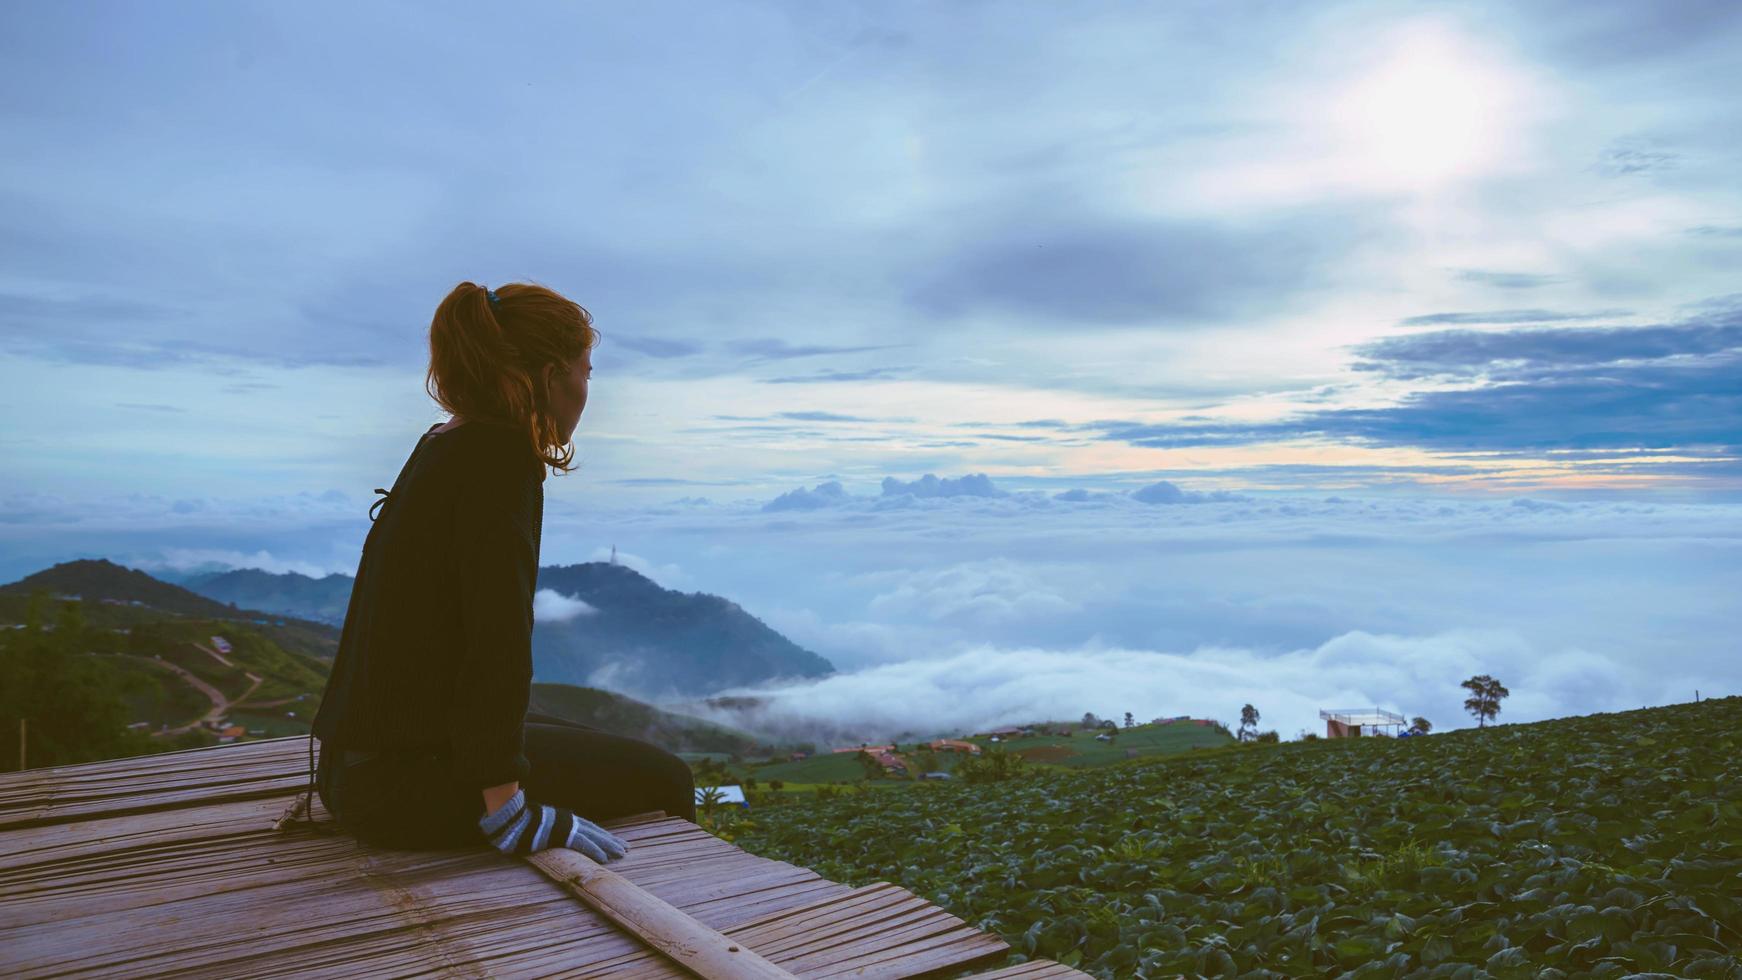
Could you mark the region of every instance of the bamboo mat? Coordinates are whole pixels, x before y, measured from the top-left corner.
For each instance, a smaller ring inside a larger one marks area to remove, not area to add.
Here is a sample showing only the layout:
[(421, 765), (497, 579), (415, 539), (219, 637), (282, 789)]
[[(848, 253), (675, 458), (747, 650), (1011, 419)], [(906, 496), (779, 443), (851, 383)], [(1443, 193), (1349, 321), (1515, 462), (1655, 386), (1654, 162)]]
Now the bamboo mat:
[[(420, 852), (372, 848), (340, 832), (319, 833), (302, 823), (280, 832), (272, 824), (307, 781), (307, 737), (296, 736), (0, 775), (0, 976), (253, 977), (472, 977), (677, 978), (691, 975), (581, 902), (528, 863), (487, 849)], [(680, 818), (656, 812), (604, 823), (632, 846), (607, 868), (800, 978), (956, 977), (1007, 959), (1009, 945), (890, 882), (844, 886), (802, 867), (750, 854)], [(1046, 960), (975, 974), (987, 978), (1047, 980), (1088, 975)], [(331, 820), (315, 797), (316, 822)]]

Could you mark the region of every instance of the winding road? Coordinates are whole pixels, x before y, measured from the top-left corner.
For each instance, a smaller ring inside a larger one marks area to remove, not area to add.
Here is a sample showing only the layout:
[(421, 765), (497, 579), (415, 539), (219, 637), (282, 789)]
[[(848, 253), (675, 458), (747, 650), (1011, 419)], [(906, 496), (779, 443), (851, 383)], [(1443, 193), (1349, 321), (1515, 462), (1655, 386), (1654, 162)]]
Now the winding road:
[[(116, 653), (112, 655), (170, 670), (179, 675), (191, 686), (207, 696), (212, 702), (212, 708), (203, 716), (190, 724), (151, 732), (154, 737), (167, 736), (203, 727), (229, 713), (233, 704), (243, 702), (264, 680), (251, 672), (244, 673), (252, 682), (249, 688), (233, 701), (225, 696), (222, 691), (185, 669), (167, 661), (141, 655)], [(218, 659), (231, 666), (235, 666), (219, 657)], [(214, 656), (218, 656), (214, 651), (205, 650)]]

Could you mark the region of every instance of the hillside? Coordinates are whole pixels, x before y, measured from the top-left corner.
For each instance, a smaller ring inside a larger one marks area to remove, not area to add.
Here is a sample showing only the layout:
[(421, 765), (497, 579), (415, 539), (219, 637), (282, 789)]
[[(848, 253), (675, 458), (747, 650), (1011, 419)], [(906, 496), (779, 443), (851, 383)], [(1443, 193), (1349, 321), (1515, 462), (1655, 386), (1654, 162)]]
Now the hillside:
[(286, 614), (269, 612), (263, 609), (243, 608), (199, 594), (181, 586), (162, 581), (145, 572), (119, 565), (104, 559), (81, 559), (56, 564), (17, 581), (0, 586), (0, 595), (7, 603), (0, 608), (9, 611), (21, 610), (31, 593), (39, 589), (47, 590), (51, 596), (72, 595), (96, 603), (120, 604), (178, 616), (244, 620), (276, 620), (284, 618)]
[[(318, 710), (340, 631), (324, 623), (232, 606), (103, 559), (66, 562), (0, 588), (0, 624), (31, 622), (33, 595), (45, 601), (35, 615), (47, 630), (41, 638), (56, 650), (77, 655), (81, 664), (63, 678), (38, 677), (30, 695), (14, 690), (0, 700), (0, 719), (16, 729), (18, 717), (30, 717), (31, 764), (44, 765), (111, 757), (101, 753), (163, 751), (217, 742), (221, 728), (238, 725), (241, 739), (302, 734)], [(723, 725), (662, 710), (618, 693), (542, 681), (534, 684), (533, 709), (657, 743), (682, 753), (766, 754), (775, 748), (753, 735)], [(69, 682), (93, 698), (112, 689), (119, 702), (95, 731), (88, 698), (73, 698)], [(36, 642), (27, 630), (0, 630), (0, 654), (17, 653)], [(265, 596), (272, 577), (244, 576), (231, 582), (255, 582), (254, 595)], [(79, 629), (69, 636), (55, 623), (72, 611)], [(6, 743), (3, 756), (17, 762), (16, 740)], [(120, 743), (102, 733), (131, 726)]]
[(533, 683), (530, 710), (578, 721), (613, 733), (642, 739), (683, 752), (750, 754), (771, 749), (749, 734), (703, 720), (669, 712), (614, 692), (565, 684)]
[(763, 807), (732, 832), (735, 842), (759, 854), (805, 864), (832, 878), (856, 884), (882, 879), (902, 885), (1009, 939), (1018, 950), (1059, 959), (1102, 977), (1143, 975), (1609, 977), (1648, 973), (1697, 977), (1742, 976), (1742, 696), (1694, 704), (1458, 731), (1411, 739), (1366, 738), (1239, 746), (975, 786), (924, 782), (903, 793), (868, 793)]

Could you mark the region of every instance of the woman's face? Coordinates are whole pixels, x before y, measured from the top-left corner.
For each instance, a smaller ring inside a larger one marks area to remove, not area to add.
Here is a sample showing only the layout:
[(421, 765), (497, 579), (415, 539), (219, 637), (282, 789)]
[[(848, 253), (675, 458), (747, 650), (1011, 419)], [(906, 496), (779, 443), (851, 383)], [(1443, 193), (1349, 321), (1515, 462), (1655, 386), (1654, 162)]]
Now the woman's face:
[(550, 365), (546, 369), (548, 403), (564, 444), (570, 441), (586, 404), (591, 367), (590, 349), (571, 362), (565, 371), (560, 365)]

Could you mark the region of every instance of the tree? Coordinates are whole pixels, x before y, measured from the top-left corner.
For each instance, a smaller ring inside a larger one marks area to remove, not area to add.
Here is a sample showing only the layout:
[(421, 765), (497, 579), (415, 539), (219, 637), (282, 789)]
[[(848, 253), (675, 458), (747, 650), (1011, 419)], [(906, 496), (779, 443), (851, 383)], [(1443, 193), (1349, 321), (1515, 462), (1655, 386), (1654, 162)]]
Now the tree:
[(1005, 751), (1001, 746), (996, 746), (977, 756), (971, 755), (959, 762), (954, 771), (956, 777), (969, 784), (988, 783), (1029, 776), (1036, 772), (1036, 768), (1018, 753)]
[(1082, 719), (1082, 727), (1089, 729), (1099, 728), (1101, 723), (1097, 716), (1092, 712), (1085, 712)]
[(86, 626), (82, 600), (67, 600), (52, 610), (54, 622), (48, 625), (51, 599), (45, 590), (37, 590), (26, 609), (26, 628), (0, 634), (0, 739), (0, 770), (9, 771), (18, 769), (20, 719), (25, 719), (25, 765), (36, 768), (142, 755), (172, 748), (167, 742), (127, 728), (130, 718), (125, 686), (112, 669), (86, 653), (96, 633)]
[(1497, 678), (1484, 674), (1472, 677), (1460, 685), (1473, 693), (1466, 700), (1465, 709), (1479, 719), (1479, 727), (1485, 727), (1485, 720), (1494, 717), (1500, 712), (1500, 701), (1510, 694)]
[(1128, 711), (1124, 713), (1124, 727), (1129, 728), (1134, 727), (1134, 717), (1132, 712)]
[(1241, 718), (1238, 731), (1238, 740), (1244, 742), (1256, 735), (1258, 722), (1261, 714), (1249, 703), (1244, 705), (1241, 711)]
[(861, 748), (856, 755), (856, 759), (864, 771), (866, 779), (874, 779), (882, 777), (884, 773), (882, 765), (865, 749)]
[(1412, 719), (1410, 730), (1416, 734), (1428, 734), (1432, 728), (1432, 723), (1424, 717), (1417, 716)]

